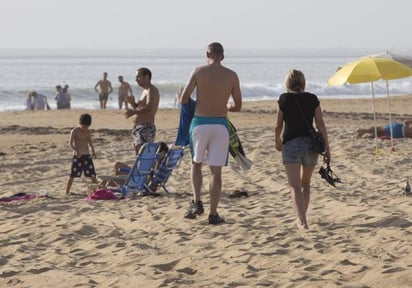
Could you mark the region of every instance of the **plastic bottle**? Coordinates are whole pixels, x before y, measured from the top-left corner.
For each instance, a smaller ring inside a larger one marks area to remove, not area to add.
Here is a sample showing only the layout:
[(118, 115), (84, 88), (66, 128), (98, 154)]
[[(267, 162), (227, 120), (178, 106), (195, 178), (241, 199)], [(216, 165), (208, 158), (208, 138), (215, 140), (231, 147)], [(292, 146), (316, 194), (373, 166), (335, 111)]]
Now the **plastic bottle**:
[(411, 189), (408, 179), (406, 182), (405, 191), (404, 189), (405, 193), (406, 194), (411, 194)]

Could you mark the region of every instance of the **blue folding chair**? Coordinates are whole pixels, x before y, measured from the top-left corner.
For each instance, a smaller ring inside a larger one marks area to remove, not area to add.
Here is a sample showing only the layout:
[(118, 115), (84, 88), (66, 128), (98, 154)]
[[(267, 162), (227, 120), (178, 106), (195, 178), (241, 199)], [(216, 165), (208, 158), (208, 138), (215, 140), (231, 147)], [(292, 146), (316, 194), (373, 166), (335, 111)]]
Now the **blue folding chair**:
[(160, 164), (158, 166), (154, 171), (149, 188), (152, 193), (156, 192), (159, 186), (163, 188), (165, 192), (170, 193), (168, 189), (166, 188), (166, 184), (174, 169), (175, 169), (179, 166), (181, 161), (184, 154), (184, 146), (171, 146), (162, 160), (160, 160)]
[(160, 143), (145, 143), (141, 148), (137, 156), (135, 161), (128, 174), (123, 185), (120, 188), (122, 196), (126, 197), (128, 193), (132, 192), (135, 193), (143, 192), (144, 193), (152, 191), (148, 185), (153, 171), (154, 164), (157, 158), (156, 152), (157, 152)]

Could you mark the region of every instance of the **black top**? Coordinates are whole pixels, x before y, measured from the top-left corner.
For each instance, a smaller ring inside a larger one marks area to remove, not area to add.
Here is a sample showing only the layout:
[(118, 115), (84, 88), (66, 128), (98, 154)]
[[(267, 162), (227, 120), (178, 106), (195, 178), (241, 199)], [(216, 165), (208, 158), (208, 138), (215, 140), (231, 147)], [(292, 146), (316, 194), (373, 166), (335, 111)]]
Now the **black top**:
[[(315, 111), (319, 104), (320, 103), (316, 95), (307, 92), (299, 93), (291, 93), (290, 92), (281, 94), (278, 101), (279, 109), (283, 112), (285, 125), (283, 135), (283, 144), (295, 138), (303, 136), (310, 136), (309, 132), (308, 123), (312, 126)], [(296, 105), (300, 105), (301, 109), (300, 108)], [(302, 118), (305, 117), (306, 121)]]

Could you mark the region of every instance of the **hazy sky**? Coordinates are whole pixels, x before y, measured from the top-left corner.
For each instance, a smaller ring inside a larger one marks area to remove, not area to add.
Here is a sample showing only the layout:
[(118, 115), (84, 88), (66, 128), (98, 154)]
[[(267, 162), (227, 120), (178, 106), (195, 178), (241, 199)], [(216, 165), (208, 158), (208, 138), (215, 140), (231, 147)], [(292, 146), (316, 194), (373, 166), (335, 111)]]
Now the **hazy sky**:
[(209, 42), (219, 41), (227, 48), (335, 48), (337, 47), (412, 50), (412, 28), (411, 24), (412, 1), (404, 0), (244, 0), (103, 0), (1, 0), (0, 5), (2, 13), (0, 20), (0, 48), (200, 48), (205, 47)]

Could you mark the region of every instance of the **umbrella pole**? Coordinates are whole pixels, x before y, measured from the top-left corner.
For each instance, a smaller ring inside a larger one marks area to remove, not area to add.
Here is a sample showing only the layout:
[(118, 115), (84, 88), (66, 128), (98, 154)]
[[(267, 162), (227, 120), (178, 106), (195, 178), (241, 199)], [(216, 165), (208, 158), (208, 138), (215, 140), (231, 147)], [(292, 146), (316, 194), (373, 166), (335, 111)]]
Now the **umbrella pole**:
[(373, 83), (375, 83), (372, 80), (371, 85), (372, 96), (373, 116), (374, 123), (375, 141), (375, 153), (376, 155), (379, 154), (377, 138), (377, 125), (376, 120), (375, 103), (374, 85)]
[(390, 104), (389, 91), (388, 80), (386, 80), (386, 84), (387, 98), (387, 103), (389, 118), (390, 129), (391, 143), (391, 151), (393, 152), (395, 151), (393, 137), (393, 133), (392, 120)]

